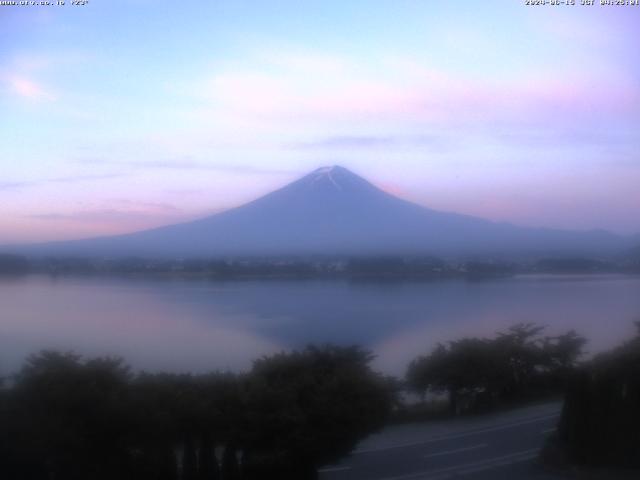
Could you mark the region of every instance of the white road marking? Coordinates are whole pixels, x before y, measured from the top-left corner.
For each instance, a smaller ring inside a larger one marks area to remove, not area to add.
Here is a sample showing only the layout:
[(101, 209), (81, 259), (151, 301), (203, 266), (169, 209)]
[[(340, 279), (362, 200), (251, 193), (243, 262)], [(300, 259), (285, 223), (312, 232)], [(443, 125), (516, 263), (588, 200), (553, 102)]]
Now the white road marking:
[(512, 423), (469, 431), (457, 434), (445, 435), (438, 437), (423, 440), (415, 442), (407, 443), (375, 448), (358, 450), (352, 452), (352, 455), (356, 455), (376, 452), (400, 448), (422, 445), (436, 442), (462, 438), (479, 434), (502, 430), (524, 425), (538, 422), (557, 417), (561, 414), (556, 413)]
[(554, 427), (552, 428), (546, 429), (541, 431), (540, 433), (544, 435), (554, 432), (556, 432), (557, 428), (558, 427)]
[[(484, 463), (480, 463), (476, 466), (467, 467), (455, 472), (456, 475), (474, 473), (484, 471), (502, 466), (510, 465), (534, 459), (538, 456), (539, 449), (533, 449), (518, 453), (496, 461), (491, 461)], [(438, 479), (427, 479), (430, 480), (445, 480), (441, 477)]]
[(325, 473), (342, 471), (346, 471), (351, 469), (351, 467), (347, 466), (343, 467), (331, 467), (320, 469), (319, 468), (318, 473)]
[(428, 480), (443, 480), (456, 475), (471, 473), (530, 460), (537, 456), (538, 448), (516, 452), (511, 454), (491, 458), (475, 462), (430, 471), (426, 471), (402, 475), (398, 476), (381, 478), (376, 480), (409, 480), (413, 479)]
[(489, 445), (485, 443), (481, 444), (475, 445), (474, 446), (466, 447), (435, 453), (427, 455), (424, 455), (423, 458), (429, 458), (447, 455), (476, 449), (483, 448), (487, 447)]

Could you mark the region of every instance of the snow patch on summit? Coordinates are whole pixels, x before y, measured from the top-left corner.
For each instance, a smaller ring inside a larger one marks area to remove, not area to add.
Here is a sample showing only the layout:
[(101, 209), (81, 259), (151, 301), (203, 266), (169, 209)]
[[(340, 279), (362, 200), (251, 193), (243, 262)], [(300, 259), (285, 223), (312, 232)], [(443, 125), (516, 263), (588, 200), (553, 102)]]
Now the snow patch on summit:
[(342, 186), (337, 183), (332, 174), (335, 168), (333, 165), (328, 167), (322, 167), (316, 170), (316, 175), (312, 182), (312, 184), (325, 178), (329, 180), (337, 189), (342, 190)]

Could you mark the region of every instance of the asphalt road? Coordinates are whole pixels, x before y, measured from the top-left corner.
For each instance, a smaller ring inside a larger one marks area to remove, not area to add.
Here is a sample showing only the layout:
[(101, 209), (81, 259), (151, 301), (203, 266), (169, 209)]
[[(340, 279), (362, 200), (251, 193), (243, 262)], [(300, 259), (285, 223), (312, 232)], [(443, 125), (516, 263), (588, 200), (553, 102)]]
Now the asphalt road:
[(536, 463), (538, 453), (546, 437), (555, 429), (561, 407), (560, 403), (550, 403), (489, 416), (390, 427), (363, 442), (351, 455), (339, 464), (320, 470), (320, 480), (442, 480), (452, 478), (462, 478), (472, 480), (521, 480), (549, 480), (559, 478), (543, 471)]

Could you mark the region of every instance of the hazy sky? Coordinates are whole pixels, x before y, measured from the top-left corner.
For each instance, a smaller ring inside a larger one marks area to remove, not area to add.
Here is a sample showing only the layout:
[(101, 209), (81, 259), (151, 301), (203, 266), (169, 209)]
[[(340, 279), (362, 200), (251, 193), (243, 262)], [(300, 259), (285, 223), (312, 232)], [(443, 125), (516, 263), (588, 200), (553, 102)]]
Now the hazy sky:
[(243, 203), (324, 164), (343, 164), (391, 192), (430, 207), (523, 224), (583, 229), (604, 228), (623, 233), (640, 232), (640, 7), (526, 6), (518, 0), (472, 2), (390, 1), (223, 1), (195, 2), (90, 0), (87, 6), (41, 7), (0, 6), (0, 243), (71, 238), (128, 231), (190, 219)]

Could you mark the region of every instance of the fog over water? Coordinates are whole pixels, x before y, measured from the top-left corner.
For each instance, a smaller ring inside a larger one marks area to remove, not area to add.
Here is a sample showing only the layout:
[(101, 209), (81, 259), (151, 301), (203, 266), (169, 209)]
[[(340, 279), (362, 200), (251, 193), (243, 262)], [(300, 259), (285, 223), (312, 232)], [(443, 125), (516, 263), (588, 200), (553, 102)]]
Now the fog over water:
[(566, 276), (527, 276), (479, 281), (390, 282), (385, 283), (336, 281), (249, 281), (215, 282), (206, 280), (99, 277), (53, 277), (41, 275), (0, 278), (0, 304), (3, 312), (0, 327), (0, 373), (5, 374), (15, 370), (27, 354), (43, 348), (70, 349), (86, 355), (108, 354), (124, 356), (134, 367), (152, 370), (199, 371), (219, 369), (243, 370), (261, 355), (314, 343), (361, 344), (377, 353), (375, 367), (387, 373), (402, 374), (408, 362), (437, 343), (467, 335), (490, 335), (517, 322), (535, 322), (548, 325), (550, 334), (575, 329), (589, 339), (588, 350), (593, 353), (617, 344), (633, 333), (633, 320), (640, 319), (640, 277), (616, 275)]

